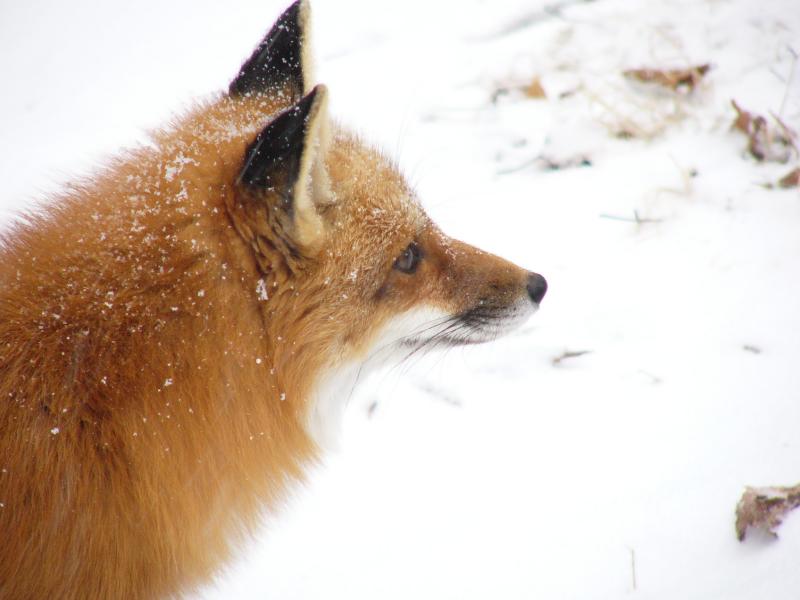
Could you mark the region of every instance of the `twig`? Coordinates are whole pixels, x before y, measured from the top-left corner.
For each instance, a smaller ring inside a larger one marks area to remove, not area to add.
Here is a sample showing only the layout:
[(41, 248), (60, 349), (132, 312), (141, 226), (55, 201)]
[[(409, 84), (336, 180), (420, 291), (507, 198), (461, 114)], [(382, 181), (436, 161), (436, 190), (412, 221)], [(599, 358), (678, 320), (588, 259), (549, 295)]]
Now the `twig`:
[(530, 166), (540, 163), (545, 171), (557, 171), (572, 168), (592, 166), (591, 159), (583, 155), (576, 156), (560, 161), (544, 155), (539, 155), (526, 161), (519, 165), (497, 171), (497, 175), (504, 175), (520, 171)]
[(635, 552), (633, 548), (629, 548), (631, 559), (631, 567), (632, 587), (633, 591), (637, 591), (636, 563), (635, 560)]
[(589, 350), (571, 351), (565, 350), (561, 355), (552, 359), (552, 363), (555, 367), (565, 360), (582, 356), (592, 352)]
[(640, 216), (637, 210), (633, 211), (634, 216), (633, 218), (614, 215), (604, 213), (599, 215), (600, 218), (604, 218), (606, 219), (634, 223), (638, 225), (650, 223), (659, 223), (663, 221), (663, 219), (649, 218), (644, 218)]
[(797, 52), (790, 46), (787, 48), (792, 56), (792, 62), (791, 62), (789, 75), (783, 98), (778, 112), (779, 116), (783, 114), (786, 103), (788, 99), (792, 84), (797, 63), (799, 56)]
[[(598, 105), (606, 112), (600, 122), (616, 137), (623, 139), (641, 139), (650, 140), (661, 134), (669, 124), (676, 123), (685, 118), (686, 114), (683, 108), (684, 99), (679, 95), (670, 95), (669, 101), (673, 112), (665, 112), (662, 104), (651, 101), (644, 101), (634, 95), (625, 93), (623, 99), (615, 103), (610, 102), (596, 92), (586, 90), (586, 98)], [(625, 102), (630, 103), (633, 107), (625, 110), (630, 114), (624, 114), (618, 107)], [(649, 117), (650, 123), (636, 121)]]
[(775, 121), (779, 125), (784, 135), (778, 140), (782, 141), (793, 148), (796, 154), (800, 154), (796, 141), (797, 137), (797, 133), (791, 128), (777, 115), (770, 110), (770, 114)]

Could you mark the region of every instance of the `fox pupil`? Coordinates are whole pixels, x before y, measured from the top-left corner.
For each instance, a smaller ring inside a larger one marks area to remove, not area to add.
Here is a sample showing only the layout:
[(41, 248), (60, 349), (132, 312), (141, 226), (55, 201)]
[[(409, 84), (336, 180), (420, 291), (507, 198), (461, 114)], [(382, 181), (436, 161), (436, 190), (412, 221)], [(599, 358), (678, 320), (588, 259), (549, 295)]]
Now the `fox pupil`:
[(415, 272), (418, 266), (421, 256), (420, 248), (416, 242), (411, 242), (407, 248), (403, 252), (395, 261), (393, 267), (398, 270), (404, 273), (411, 274)]

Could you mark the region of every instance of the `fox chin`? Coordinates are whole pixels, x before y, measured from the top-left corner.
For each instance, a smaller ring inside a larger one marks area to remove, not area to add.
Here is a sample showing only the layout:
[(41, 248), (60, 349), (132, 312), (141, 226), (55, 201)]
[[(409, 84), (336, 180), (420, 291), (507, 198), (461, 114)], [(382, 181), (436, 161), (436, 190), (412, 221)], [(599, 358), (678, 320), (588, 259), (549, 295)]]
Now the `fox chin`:
[(537, 309), (548, 287), (543, 277), (445, 235), (430, 219), (390, 159), (329, 119), (326, 86), (314, 83), (308, 52), (309, 6), (301, 0), (288, 8), (246, 61), (226, 91), (192, 108), (172, 125), (152, 133), (152, 145), (124, 153), (107, 168), (50, 200), (44, 209), (8, 229), (0, 246), (0, 597), (18, 599), (173, 598), (208, 580), (257, 521), (264, 507), (275, 506), (321, 452), (325, 430), (341, 410), (342, 383), (361, 367), (436, 348), (487, 342), (518, 326)]

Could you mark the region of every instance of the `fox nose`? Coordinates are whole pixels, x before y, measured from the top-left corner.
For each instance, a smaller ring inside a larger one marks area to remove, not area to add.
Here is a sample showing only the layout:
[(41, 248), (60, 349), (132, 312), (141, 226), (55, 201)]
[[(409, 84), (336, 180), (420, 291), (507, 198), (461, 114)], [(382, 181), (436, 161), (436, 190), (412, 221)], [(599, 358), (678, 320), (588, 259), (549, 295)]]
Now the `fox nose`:
[(527, 291), (529, 296), (534, 303), (539, 304), (545, 295), (548, 287), (545, 278), (538, 274), (534, 273), (529, 273), (527, 283)]

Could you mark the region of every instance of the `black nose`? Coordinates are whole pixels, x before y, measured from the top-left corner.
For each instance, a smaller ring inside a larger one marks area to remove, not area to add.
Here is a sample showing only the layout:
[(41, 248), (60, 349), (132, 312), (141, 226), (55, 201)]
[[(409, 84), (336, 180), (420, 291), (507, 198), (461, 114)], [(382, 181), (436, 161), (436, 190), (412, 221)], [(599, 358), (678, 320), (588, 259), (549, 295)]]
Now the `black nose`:
[(545, 278), (538, 274), (534, 273), (528, 274), (527, 289), (529, 296), (534, 303), (539, 304), (545, 295), (548, 287)]

